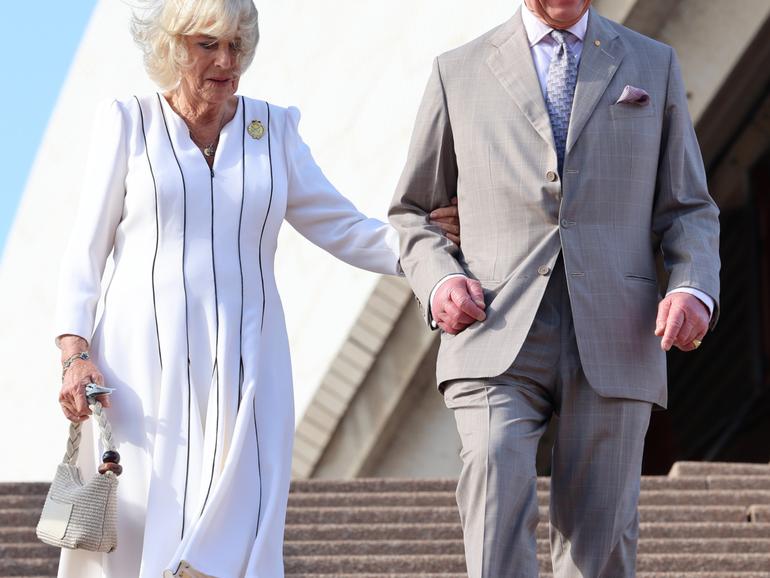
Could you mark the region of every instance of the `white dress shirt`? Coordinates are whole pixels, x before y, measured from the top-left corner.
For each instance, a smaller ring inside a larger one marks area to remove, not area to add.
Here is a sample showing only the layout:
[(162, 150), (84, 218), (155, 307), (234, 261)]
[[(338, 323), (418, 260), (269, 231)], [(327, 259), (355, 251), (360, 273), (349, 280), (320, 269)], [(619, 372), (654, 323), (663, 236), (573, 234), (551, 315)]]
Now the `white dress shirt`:
[[(558, 46), (557, 42), (549, 35), (553, 29), (541, 20), (523, 4), (521, 11), (523, 23), (526, 31), (535, 68), (544, 98), (546, 98), (548, 72), (554, 52)], [(566, 39), (574, 55), (577, 64), (579, 65), (584, 40), (587, 30), (589, 14), (587, 10), (580, 20), (567, 30), (570, 34), (566, 34)], [(707, 307), (710, 316), (713, 316), (714, 302), (712, 298), (698, 289), (687, 287), (681, 287), (670, 290), (667, 295), (678, 292), (691, 294), (697, 298)], [(441, 279), (430, 293), (429, 306), (432, 310), (434, 296), (444, 282), (454, 277), (463, 276), (459, 274), (454, 274)], [(431, 322), (435, 329), (437, 325), (431, 316)]]
[[(527, 35), (534, 64), (544, 98), (546, 98), (548, 73), (553, 54), (559, 45), (550, 35), (552, 28), (539, 19), (523, 5), (522, 10), (522, 18)], [(566, 30), (571, 34), (566, 34), (565, 38), (571, 49), (578, 65), (581, 58), (583, 43), (587, 30), (589, 12), (586, 12), (578, 22)]]

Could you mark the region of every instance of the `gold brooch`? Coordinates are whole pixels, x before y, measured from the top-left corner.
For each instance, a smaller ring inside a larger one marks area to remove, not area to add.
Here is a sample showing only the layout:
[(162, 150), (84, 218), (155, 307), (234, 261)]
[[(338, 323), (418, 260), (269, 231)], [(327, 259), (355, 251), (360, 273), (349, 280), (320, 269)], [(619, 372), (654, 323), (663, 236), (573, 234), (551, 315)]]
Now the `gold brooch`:
[(265, 132), (265, 128), (263, 124), (258, 120), (252, 120), (247, 129), (248, 134), (253, 138), (258, 140), (262, 138)]

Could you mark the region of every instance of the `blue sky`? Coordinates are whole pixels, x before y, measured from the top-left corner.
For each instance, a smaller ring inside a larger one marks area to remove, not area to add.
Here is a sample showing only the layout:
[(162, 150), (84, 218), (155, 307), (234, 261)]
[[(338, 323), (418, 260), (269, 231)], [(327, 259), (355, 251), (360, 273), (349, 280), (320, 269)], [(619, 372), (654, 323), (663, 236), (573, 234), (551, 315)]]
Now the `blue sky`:
[(97, 0), (76, 0), (63, 2), (10, 2), (3, 8), (5, 49), (7, 53), (4, 59), (4, 77), (0, 94), (0, 164), (3, 176), (3, 186), (0, 192), (0, 255), (3, 247), (38, 147), (62, 85), (95, 4)]

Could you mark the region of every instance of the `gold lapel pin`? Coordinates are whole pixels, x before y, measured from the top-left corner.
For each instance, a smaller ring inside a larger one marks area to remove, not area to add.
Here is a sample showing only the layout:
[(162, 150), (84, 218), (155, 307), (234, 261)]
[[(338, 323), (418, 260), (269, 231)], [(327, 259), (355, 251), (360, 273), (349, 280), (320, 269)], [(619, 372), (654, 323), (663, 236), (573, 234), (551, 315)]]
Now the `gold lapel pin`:
[(594, 44), (596, 47), (600, 47), (601, 46), (601, 42), (600, 40), (596, 40), (595, 39)]
[(247, 130), (248, 134), (253, 138), (259, 140), (264, 136), (265, 132), (265, 128), (263, 124), (258, 120), (254, 120), (248, 125)]

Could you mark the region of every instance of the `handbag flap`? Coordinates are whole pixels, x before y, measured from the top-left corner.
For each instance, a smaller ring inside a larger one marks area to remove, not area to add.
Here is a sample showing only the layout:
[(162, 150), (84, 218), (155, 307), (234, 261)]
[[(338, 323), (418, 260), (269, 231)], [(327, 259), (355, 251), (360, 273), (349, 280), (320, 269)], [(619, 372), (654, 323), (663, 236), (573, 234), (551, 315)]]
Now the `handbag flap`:
[(66, 503), (58, 502), (48, 497), (45, 503), (40, 521), (37, 528), (38, 533), (42, 533), (56, 539), (61, 539), (65, 536), (72, 512), (73, 506), (71, 503)]

